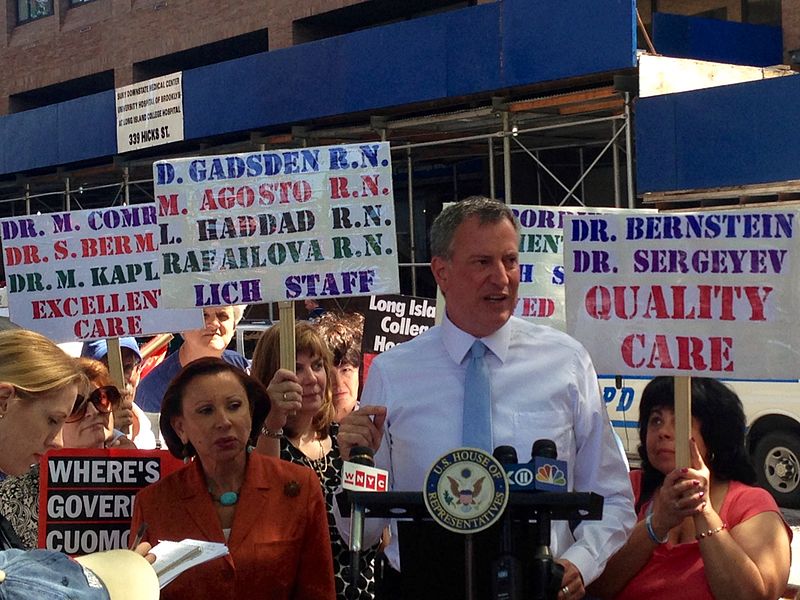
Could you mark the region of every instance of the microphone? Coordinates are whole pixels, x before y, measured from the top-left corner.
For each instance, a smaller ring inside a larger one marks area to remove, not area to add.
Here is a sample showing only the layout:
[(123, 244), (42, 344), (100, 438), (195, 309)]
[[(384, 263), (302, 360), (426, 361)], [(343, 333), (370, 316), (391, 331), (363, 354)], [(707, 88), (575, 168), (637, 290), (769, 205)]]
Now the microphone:
[(557, 460), (557, 448), (555, 442), (549, 439), (539, 439), (534, 442), (531, 451), (531, 461), (534, 467), (534, 483), (536, 491), (567, 492), (567, 461)]
[(534, 442), (532, 446), (531, 455), (532, 459), (538, 456), (554, 459), (557, 459), (557, 448), (554, 442), (549, 439), (539, 439)]
[(496, 451), (503, 449), (504, 456), (511, 456), (506, 448), (513, 452), (514, 461), (505, 461), (496, 456), (503, 465), (509, 480), (509, 491), (524, 492), (544, 491), (557, 492), (567, 492), (567, 462), (557, 460), (557, 449), (555, 443), (548, 439), (539, 439), (532, 445), (531, 460), (527, 463), (517, 463), (516, 458), (516, 451), (511, 447), (501, 446)]
[[(354, 446), (350, 452), (350, 461), (344, 462), (342, 472), (343, 488), (365, 491), (369, 491), (364, 485), (368, 477), (365, 470), (382, 471), (374, 468), (374, 452), (371, 448), (364, 446)], [(357, 588), (360, 574), (360, 554), (363, 537), (364, 515), (364, 508), (353, 501), (351, 509), (350, 534), (351, 578), (352, 585)], [(386, 491), (386, 483), (388, 479), (387, 471), (383, 471), (383, 491)], [(371, 477), (377, 482), (377, 474), (373, 473)], [(377, 486), (371, 491), (377, 491)], [(360, 470), (362, 475), (358, 476)]]
[[(521, 600), (523, 593), (522, 561), (513, 553), (512, 520), (510, 506), (508, 506), (503, 517), (501, 543), (501, 553), (492, 563), (492, 600)], [(494, 450), (493, 455), (505, 468), (516, 464), (518, 460), (516, 450), (510, 446), (499, 446)]]
[[(537, 584), (532, 597), (535, 600), (545, 600), (557, 597), (564, 573), (563, 566), (554, 562), (549, 547), (551, 539), (551, 521), (549, 512), (543, 511), (537, 515), (537, 525), (533, 556), (534, 580)], [(551, 439), (539, 439), (534, 442), (531, 451), (531, 460), (535, 471), (534, 483), (536, 491), (567, 492), (567, 463), (557, 459), (557, 446)]]

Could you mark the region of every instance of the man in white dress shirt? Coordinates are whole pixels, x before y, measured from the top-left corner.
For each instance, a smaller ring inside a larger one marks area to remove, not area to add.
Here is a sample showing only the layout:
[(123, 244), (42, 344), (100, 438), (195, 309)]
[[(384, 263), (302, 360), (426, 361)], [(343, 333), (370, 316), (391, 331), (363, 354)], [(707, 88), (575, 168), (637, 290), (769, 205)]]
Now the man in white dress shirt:
[[(426, 473), (436, 459), (462, 444), (462, 414), (467, 355), (476, 338), (486, 344), (491, 384), (491, 427), (493, 447), (511, 445), (523, 461), (529, 454), (534, 439), (550, 438), (557, 444), (558, 458), (567, 461), (569, 490), (598, 493), (605, 497), (603, 520), (582, 522), (572, 534), (565, 522), (553, 522), (551, 551), (565, 570), (558, 599), (583, 598), (586, 586), (601, 573), (609, 557), (622, 546), (636, 520), (627, 469), (615, 443), (590, 356), (576, 340), (557, 330), (513, 317), (519, 283), (518, 226), (508, 206), (485, 198), (473, 197), (447, 207), (436, 219), (431, 230), (431, 266), (435, 279), (446, 299), (446, 314), (443, 323), (377, 357), (372, 363), (359, 410), (345, 417), (337, 437), (345, 460), (351, 447), (362, 444), (376, 449), (376, 466), (388, 470), (393, 491), (422, 491)], [(368, 519), (365, 529), (365, 544), (376, 539), (384, 523)], [(395, 569), (400, 565), (396, 538), (385, 552)]]

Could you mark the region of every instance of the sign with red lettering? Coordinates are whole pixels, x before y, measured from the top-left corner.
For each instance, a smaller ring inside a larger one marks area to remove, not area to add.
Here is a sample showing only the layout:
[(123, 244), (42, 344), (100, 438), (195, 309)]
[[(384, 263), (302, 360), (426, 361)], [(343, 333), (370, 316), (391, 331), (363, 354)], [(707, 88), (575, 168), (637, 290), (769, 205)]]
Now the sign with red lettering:
[(342, 468), (342, 485), (343, 489), (357, 491), (384, 492), (388, 491), (388, 471), (368, 466), (345, 461)]
[(165, 306), (177, 307), (259, 303), (301, 299), (398, 293), (399, 283), (390, 151), (388, 143), (366, 143), (362, 144), (265, 151), (246, 154), (185, 158), (154, 163), (154, 184), (161, 232), (163, 295)]
[(684, 213), (569, 216), (565, 221), (566, 294), (568, 332), (581, 341), (590, 353), (598, 372), (628, 375), (686, 375), (759, 379), (797, 378), (800, 374), (800, 319), (799, 268), (796, 229), (800, 224), (798, 209), (766, 209)]
[(158, 247), (161, 234), (156, 222), (156, 212), (154, 203), (127, 206), (15, 217), (0, 220), (10, 317), (15, 324), (41, 333), (58, 342), (154, 334), (166, 331), (180, 331), (202, 327), (202, 312), (195, 310), (166, 310), (161, 308), (161, 288)]
[[(565, 331), (566, 327), (564, 248), (564, 220), (567, 215), (602, 214), (624, 214), (633, 212), (627, 209), (588, 207), (552, 207), (544, 206), (510, 205), (519, 224), (520, 234), (519, 259), (520, 271), (519, 299), (514, 314), (518, 317)], [(649, 210), (639, 210), (637, 214), (656, 212)]]
[(67, 449), (49, 453), (41, 459), (39, 478), (39, 547), (75, 555), (129, 547), (129, 534), (134, 498), (139, 490), (185, 465), (165, 450), (99, 449)]

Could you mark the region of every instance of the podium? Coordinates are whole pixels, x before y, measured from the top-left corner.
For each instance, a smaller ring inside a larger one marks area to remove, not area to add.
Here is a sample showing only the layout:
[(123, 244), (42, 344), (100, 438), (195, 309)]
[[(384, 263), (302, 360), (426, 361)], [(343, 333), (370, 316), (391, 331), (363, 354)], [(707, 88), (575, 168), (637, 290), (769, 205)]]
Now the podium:
[(441, 600), (488, 599), (498, 595), (493, 593), (492, 564), (511, 545), (511, 553), (520, 561), (522, 597), (532, 599), (554, 597), (547, 592), (550, 559), (545, 554), (549, 556), (550, 524), (553, 520), (568, 521), (573, 529), (583, 520), (601, 520), (603, 508), (603, 497), (595, 493), (511, 492), (505, 514), (497, 523), (485, 530), (474, 534), (464, 534), (448, 531), (432, 520), (420, 492), (356, 492), (348, 491), (337, 497), (342, 516), (349, 516), (352, 505), (362, 508), (365, 518), (384, 518), (397, 519), (400, 555), (403, 574), (403, 597), (418, 600)]

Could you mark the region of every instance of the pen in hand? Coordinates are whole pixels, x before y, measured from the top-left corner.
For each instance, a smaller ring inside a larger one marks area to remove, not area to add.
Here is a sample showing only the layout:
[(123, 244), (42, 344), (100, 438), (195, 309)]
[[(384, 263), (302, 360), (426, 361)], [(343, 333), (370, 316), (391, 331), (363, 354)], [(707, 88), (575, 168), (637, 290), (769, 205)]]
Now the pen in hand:
[(141, 543), (144, 535), (147, 528), (147, 522), (142, 522), (137, 532), (133, 542), (130, 547), (130, 550), (135, 550), (137, 546)]

